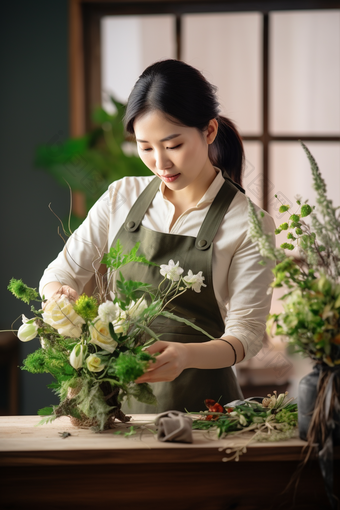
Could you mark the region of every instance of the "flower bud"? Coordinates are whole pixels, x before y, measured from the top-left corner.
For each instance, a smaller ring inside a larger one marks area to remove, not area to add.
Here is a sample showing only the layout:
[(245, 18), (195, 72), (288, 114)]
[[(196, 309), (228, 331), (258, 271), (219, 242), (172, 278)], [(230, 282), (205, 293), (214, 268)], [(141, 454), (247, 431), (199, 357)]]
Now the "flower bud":
[[(38, 327), (34, 320), (35, 319), (28, 319), (23, 315), (22, 317), (23, 323), (21, 327), (20, 327), (18, 331), (17, 336), (21, 341), (26, 342), (36, 338), (38, 330)], [(33, 321), (35, 322), (30, 322)]]
[(83, 344), (79, 343), (74, 348), (71, 353), (69, 358), (71, 366), (76, 369), (80, 369), (83, 365), (84, 352), (84, 348)]
[(101, 361), (102, 361), (100, 357), (96, 356), (95, 354), (91, 354), (86, 360), (87, 367), (89, 371), (94, 372), (98, 372), (102, 371), (105, 367), (105, 364), (102, 364)]

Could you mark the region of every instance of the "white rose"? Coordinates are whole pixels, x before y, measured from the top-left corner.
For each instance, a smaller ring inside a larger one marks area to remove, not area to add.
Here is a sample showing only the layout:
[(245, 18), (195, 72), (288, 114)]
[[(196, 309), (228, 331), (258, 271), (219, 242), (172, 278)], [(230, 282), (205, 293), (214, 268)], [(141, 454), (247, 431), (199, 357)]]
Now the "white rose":
[[(21, 327), (20, 327), (18, 331), (17, 336), (21, 341), (26, 342), (36, 338), (37, 334), (38, 328), (37, 324), (35, 323), (34, 319), (29, 319), (24, 316), (26, 315), (22, 315), (22, 319), (23, 323)], [(34, 322), (31, 323), (31, 321), (34, 321)]]
[(42, 315), (44, 322), (45, 322), (55, 328), (58, 332), (61, 335), (73, 338), (79, 338), (82, 332), (81, 325), (85, 324), (85, 320), (75, 312), (71, 303), (66, 296), (62, 295), (57, 299), (52, 299), (48, 301)]
[(120, 310), (118, 305), (113, 303), (112, 301), (105, 301), (107, 302), (101, 304), (98, 309), (98, 315), (102, 322), (105, 323), (113, 322), (117, 317), (119, 314)]
[(202, 271), (201, 271), (195, 275), (193, 273), (191, 270), (188, 270), (188, 275), (183, 278), (183, 280), (187, 286), (193, 290), (198, 293), (201, 292), (201, 286), (206, 287), (206, 285), (202, 282), (206, 279), (202, 275)]
[(169, 265), (160, 265), (160, 274), (173, 281), (179, 281), (180, 277), (184, 270), (180, 267), (179, 266), (179, 261), (175, 264), (173, 260), (170, 260), (168, 264)]
[(105, 367), (105, 364), (101, 363), (101, 359), (97, 356), (95, 354), (91, 354), (86, 360), (87, 367), (89, 371), (94, 372), (98, 372), (102, 371)]
[(91, 336), (91, 342), (99, 346), (103, 349), (109, 352), (113, 352), (117, 346), (117, 342), (111, 337), (108, 324), (102, 322), (99, 317), (92, 326), (92, 323), (89, 327), (89, 331)]
[(84, 352), (84, 348), (83, 344), (78, 343), (74, 348), (71, 353), (69, 358), (71, 366), (76, 369), (82, 368), (83, 364)]

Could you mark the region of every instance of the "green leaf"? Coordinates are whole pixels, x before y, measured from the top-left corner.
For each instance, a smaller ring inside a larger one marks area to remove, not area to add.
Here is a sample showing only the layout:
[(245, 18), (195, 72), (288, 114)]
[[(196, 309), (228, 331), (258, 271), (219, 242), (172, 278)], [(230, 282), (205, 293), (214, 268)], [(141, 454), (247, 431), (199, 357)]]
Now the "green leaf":
[(154, 394), (153, 393), (151, 386), (147, 383), (143, 383), (139, 384), (135, 384), (133, 389), (131, 393), (138, 401), (149, 405), (153, 405), (156, 406), (157, 404), (157, 400)]
[(164, 311), (159, 314), (171, 319), (178, 321), (176, 322), (181, 322), (204, 334), (211, 339), (212, 339), (216, 338), (212, 336), (204, 330), (190, 321), (184, 318), (176, 316), (170, 312)]
[(149, 327), (144, 324), (140, 323), (138, 323), (138, 326), (146, 332), (152, 338), (156, 341), (160, 340), (160, 335), (155, 334)]
[(43, 416), (49, 416), (53, 414), (53, 407), (45, 407), (41, 409), (39, 409), (37, 414)]
[(109, 326), (109, 331), (112, 338), (117, 342), (119, 341), (118, 335), (115, 333), (113, 324), (110, 321)]
[(128, 253), (124, 254), (122, 253), (123, 249), (121, 242), (118, 239), (115, 246), (110, 248), (109, 253), (104, 254), (103, 258), (101, 262), (111, 269), (116, 270), (131, 262), (137, 262), (142, 263), (148, 265), (158, 266), (159, 265), (147, 260), (143, 255), (137, 256), (137, 252), (140, 245), (139, 241)]

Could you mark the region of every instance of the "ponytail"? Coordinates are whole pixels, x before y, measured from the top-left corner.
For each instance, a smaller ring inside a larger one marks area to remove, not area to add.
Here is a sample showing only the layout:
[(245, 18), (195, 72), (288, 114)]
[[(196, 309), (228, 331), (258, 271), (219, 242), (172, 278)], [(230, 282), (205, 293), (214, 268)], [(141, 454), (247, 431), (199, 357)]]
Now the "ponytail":
[(213, 165), (221, 169), (222, 173), (225, 178), (228, 177), (236, 183), (242, 186), (242, 173), (244, 162), (244, 150), (242, 140), (233, 122), (227, 118), (219, 115), (217, 118), (218, 124), (218, 133), (213, 143), (209, 147), (209, 157)]

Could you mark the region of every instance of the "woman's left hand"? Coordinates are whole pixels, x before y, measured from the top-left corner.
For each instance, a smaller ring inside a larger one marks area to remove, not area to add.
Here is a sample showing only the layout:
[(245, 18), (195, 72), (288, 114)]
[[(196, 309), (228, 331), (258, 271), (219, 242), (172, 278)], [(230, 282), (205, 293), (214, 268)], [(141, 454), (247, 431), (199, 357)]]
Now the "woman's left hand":
[(151, 354), (161, 353), (156, 358), (156, 362), (150, 362), (150, 365), (147, 371), (134, 382), (138, 383), (167, 381), (171, 381), (178, 377), (183, 370), (187, 367), (187, 351), (186, 344), (183, 344), (175, 342), (157, 341), (145, 350)]

